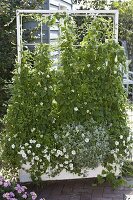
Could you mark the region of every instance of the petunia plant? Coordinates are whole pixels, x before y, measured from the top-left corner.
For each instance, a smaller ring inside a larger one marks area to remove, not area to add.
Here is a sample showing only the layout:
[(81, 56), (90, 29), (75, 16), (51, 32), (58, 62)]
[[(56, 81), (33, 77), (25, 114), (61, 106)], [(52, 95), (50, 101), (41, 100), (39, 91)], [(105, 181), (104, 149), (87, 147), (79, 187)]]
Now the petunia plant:
[[(5, 180), (4, 177), (0, 176), (0, 199), (3, 200), (25, 200), (23, 199), (30, 200), (36, 200), (37, 198), (37, 194), (34, 192), (30, 192), (28, 191), (26, 186), (21, 185), (18, 183), (8, 181), (10, 180)], [(42, 200), (46, 200), (43, 198), (39, 199)]]
[[(7, 113), (4, 119), (5, 129), (2, 135), (2, 158), (3, 166), (6, 170), (10, 168), (17, 169), (22, 168), (31, 174), (32, 179), (36, 180), (40, 179), (42, 174), (47, 173), (52, 177), (59, 173), (64, 169), (69, 172), (85, 176), (86, 170), (95, 168), (101, 165), (106, 169), (102, 173), (103, 177), (107, 177), (108, 181), (114, 184), (117, 168), (119, 168), (119, 175), (122, 174), (123, 161), (130, 156), (131, 134), (127, 124), (127, 118), (126, 109), (127, 103), (122, 81), (123, 70), (125, 65), (125, 59), (124, 52), (121, 46), (114, 41), (110, 24), (111, 22), (103, 18), (95, 19), (89, 27), (79, 45), (79, 41), (76, 24), (71, 17), (66, 16), (61, 26), (61, 35), (58, 46), (54, 47), (49, 44), (41, 44), (36, 46), (34, 52), (27, 50), (23, 52), (21, 65), (17, 63), (14, 73), (14, 77), (12, 91), (12, 96), (9, 102)], [(55, 64), (52, 55), (57, 47), (59, 50), (59, 66), (55, 68)], [(102, 177), (99, 177), (100, 182)]]

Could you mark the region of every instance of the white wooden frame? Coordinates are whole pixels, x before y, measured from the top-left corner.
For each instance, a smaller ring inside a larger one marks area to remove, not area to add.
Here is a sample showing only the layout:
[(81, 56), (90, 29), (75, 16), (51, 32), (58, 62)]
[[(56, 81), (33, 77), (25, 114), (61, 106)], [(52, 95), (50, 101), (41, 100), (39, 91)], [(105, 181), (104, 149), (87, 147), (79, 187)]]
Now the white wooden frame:
[(113, 16), (113, 25), (114, 39), (117, 43), (118, 41), (118, 21), (119, 11), (117, 10), (66, 10), (68, 11), (61, 10), (55, 11), (57, 10), (17, 10), (16, 13), (17, 32), (17, 47), (18, 59), (18, 63), (21, 63), (22, 40), (22, 17), (23, 15), (32, 14), (42, 14), (47, 16), (48, 15), (52, 15), (56, 13), (62, 13), (66, 12), (68, 14), (80, 16), (93, 15), (111, 16)]
[[(113, 31), (114, 39), (117, 43), (118, 41), (118, 18), (119, 14), (118, 10), (66, 10), (68, 11), (61, 10), (55, 11), (57, 10), (18, 10), (16, 11), (17, 31), (17, 45), (18, 59), (18, 63), (22, 64), (21, 63), (21, 59), (22, 43), (22, 17), (23, 15), (34, 14), (42, 14), (48, 16), (48, 15), (52, 15), (56, 13), (62, 13), (66, 12), (68, 14), (80, 16), (92, 15), (109, 16), (113, 17)], [(50, 177), (46, 174), (42, 175), (41, 178), (43, 180), (56, 180), (73, 179), (82, 178), (82, 177), (75, 174), (72, 174), (63, 170), (60, 174), (54, 177)], [(102, 174), (101, 173), (104, 168), (101, 166), (100, 166), (93, 170), (91, 169), (87, 170), (86, 174), (86, 178), (96, 177), (98, 174)], [(27, 182), (31, 181), (30, 174), (26, 173), (26, 171), (22, 169), (20, 169), (19, 173), (19, 177), (21, 182)], [(119, 173), (119, 168), (118, 171), (116, 173), (117, 176)], [(28, 166), (27, 167), (28, 169)]]

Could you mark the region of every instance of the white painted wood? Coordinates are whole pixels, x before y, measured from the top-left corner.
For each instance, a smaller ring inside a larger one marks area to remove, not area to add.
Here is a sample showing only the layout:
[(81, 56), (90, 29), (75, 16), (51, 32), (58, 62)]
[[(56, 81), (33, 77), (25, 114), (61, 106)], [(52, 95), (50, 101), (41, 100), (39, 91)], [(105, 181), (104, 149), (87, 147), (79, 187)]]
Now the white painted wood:
[[(55, 176), (56, 177), (50, 177), (46, 174), (44, 174), (41, 176), (41, 180), (43, 181), (50, 180), (68, 180), (73, 179), (88, 178), (92, 178), (97, 177), (97, 175), (101, 174), (101, 173), (104, 168), (101, 166), (98, 167), (94, 169), (90, 169), (86, 171), (86, 175), (83, 177), (84, 176), (79, 176), (76, 174), (71, 173), (66, 171), (67, 170), (63, 170), (60, 174)], [(21, 169), (19, 174), (20, 182), (30, 182), (32, 181), (30, 177), (30, 174), (26, 173), (23, 169)], [(116, 174), (117, 177), (119, 175), (119, 171), (117, 171)]]

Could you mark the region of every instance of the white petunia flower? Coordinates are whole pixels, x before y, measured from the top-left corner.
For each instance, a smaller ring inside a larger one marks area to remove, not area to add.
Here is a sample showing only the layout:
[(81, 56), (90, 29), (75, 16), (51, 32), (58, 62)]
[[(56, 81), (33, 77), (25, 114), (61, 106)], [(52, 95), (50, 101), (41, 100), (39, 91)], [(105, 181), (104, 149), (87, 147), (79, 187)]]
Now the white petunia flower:
[(39, 86), (41, 86), (41, 83), (39, 82), (36, 84)]
[(76, 107), (74, 107), (74, 111), (77, 112), (78, 110), (78, 108)]
[(70, 162), (66, 161), (63, 163), (67, 164)]
[(66, 152), (66, 148), (64, 146), (63, 151), (65, 154)]
[(73, 170), (73, 164), (71, 163), (69, 164), (70, 170)]
[(27, 157), (25, 153), (22, 153), (22, 157), (24, 158), (28, 158)]
[(36, 160), (39, 160), (39, 157), (37, 156), (36, 155), (34, 159)]
[(87, 138), (85, 138), (85, 142), (88, 143), (89, 141), (89, 139)]
[(115, 141), (115, 145), (118, 146), (119, 144), (119, 142), (117, 141)]
[(73, 149), (71, 153), (73, 154), (71, 155), (76, 155), (76, 151), (74, 150)]
[(11, 146), (13, 150), (15, 148), (15, 144), (13, 144)]
[(39, 148), (41, 147), (41, 144), (36, 144), (36, 147)]
[(33, 145), (35, 142), (36, 144), (36, 140), (32, 140)]
[(120, 135), (120, 139), (123, 139), (123, 135)]
[(27, 153), (30, 154), (31, 154), (31, 150), (28, 150)]

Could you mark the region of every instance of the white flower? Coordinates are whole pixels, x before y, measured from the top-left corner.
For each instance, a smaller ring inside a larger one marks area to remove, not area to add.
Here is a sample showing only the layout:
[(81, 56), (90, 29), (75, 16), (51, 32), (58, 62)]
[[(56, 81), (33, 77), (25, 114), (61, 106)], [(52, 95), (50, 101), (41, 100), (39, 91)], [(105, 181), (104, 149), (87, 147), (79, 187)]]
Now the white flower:
[(30, 144), (26, 143), (23, 145), (27, 146)]
[(43, 138), (43, 135), (40, 135), (40, 138)]
[(11, 146), (13, 150), (15, 147), (15, 145), (13, 144)]
[(120, 135), (120, 139), (123, 139), (123, 135)]
[(87, 67), (90, 67), (90, 64), (88, 64)]
[(37, 129), (35, 128), (33, 128), (32, 127), (31, 132), (33, 132)]
[(87, 138), (85, 138), (85, 142), (88, 143), (89, 141), (89, 139)]
[(111, 154), (114, 154), (116, 152), (113, 150), (111, 150)]
[(39, 82), (36, 84), (39, 86), (41, 86), (41, 83)]
[(76, 151), (74, 150), (73, 149), (71, 153), (73, 154), (71, 155), (76, 155)]
[(63, 150), (64, 154), (66, 152), (66, 148), (64, 146)]
[(28, 150), (27, 153), (30, 154), (31, 152), (31, 150)]
[(48, 75), (45, 77), (50, 78), (50, 76)]
[(87, 110), (86, 113), (89, 113), (89, 110)]
[(66, 161), (63, 163), (67, 164), (70, 162)]
[(63, 164), (59, 164), (60, 167), (63, 167)]
[(33, 151), (32, 155), (35, 156), (35, 153)]
[(33, 142), (32, 138), (31, 140), (28, 141), (32, 144)]
[(74, 111), (76, 111), (77, 113), (78, 109), (77, 107), (76, 107), (74, 107)]
[(35, 142), (36, 144), (36, 140), (32, 140), (33, 145)]
[(44, 87), (44, 90), (47, 91), (47, 87)]
[(119, 144), (119, 142), (117, 141), (115, 141), (115, 145), (118, 146)]
[(32, 146), (29, 146), (29, 148), (32, 148)]
[(87, 105), (87, 102), (84, 102), (84, 105)]
[(39, 148), (41, 147), (41, 144), (36, 144), (36, 147)]
[(73, 164), (71, 163), (70, 162), (69, 166), (72, 171), (73, 169)]
[(8, 141), (11, 141), (11, 138), (8, 138)]
[(74, 93), (74, 90), (72, 90), (70, 91)]
[(40, 105), (43, 106), (43, 102), (41, 102)]
[(24, 158), (28, 158), (27, 157), (25, 153), (22, 153), (22, 157)]
[(39, 160), (39, 157), (37, 156), (36, 155), (34, 159), (36, 160)]

